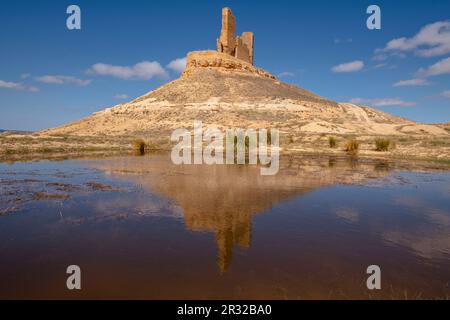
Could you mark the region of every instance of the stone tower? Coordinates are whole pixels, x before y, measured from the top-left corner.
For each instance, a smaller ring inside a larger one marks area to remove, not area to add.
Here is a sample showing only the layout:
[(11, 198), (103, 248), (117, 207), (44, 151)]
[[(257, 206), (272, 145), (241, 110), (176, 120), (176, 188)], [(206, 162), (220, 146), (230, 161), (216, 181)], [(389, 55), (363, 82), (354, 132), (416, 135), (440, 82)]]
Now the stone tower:
[(221, 52), (235, 57), (239, 59), (249, 63), (253, 65), (254, 55), (253, 49), (254, 47), (254, 36), (252, 32), (244, 32), (241, 37), (236, 37), (235, 24), (235, 19), (230, 8), (226, 7), (222, 9), (222, 27), (220, 37), (217, 41), (217, 48), (218, 52)]
[(236, 45), (235, 28), (235, 18), (229, 8), (222, 8), (222, 27), (220, 37), (218, 40), (218, 51), (234, 56), (235, 52)]

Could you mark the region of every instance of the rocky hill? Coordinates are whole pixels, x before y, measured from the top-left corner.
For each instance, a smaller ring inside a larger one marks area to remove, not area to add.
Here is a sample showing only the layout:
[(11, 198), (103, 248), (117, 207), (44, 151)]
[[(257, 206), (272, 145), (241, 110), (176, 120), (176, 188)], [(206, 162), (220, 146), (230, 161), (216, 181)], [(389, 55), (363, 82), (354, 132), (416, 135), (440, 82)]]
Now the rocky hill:
[(255, 128), (276, 128), (282, 132), (287, 132), (293, 137), (308, 134), (402, 135), (421, 135), (425, 134), (440, 135), (448, 135), (447, 131), (437, 126), (420, 124), (366, 107), (345, 103), (338, 103), (319, 96), (302, 88), (281, 82), (268, 72), (236, 58), (222, 53), (211, 51), (202, 51), (189, 53), (186, 68), (180, 78), (127, 103), (121, 104), (96, 113), (89, 117), (57, 128), (44, 131), (43, 134), (56, 134), (90, 136), (95, 135), (135, 135), (160, 137), (169, 135), (171, 131), (177, 128), (191, 128), (194, 120), (202, 120), (205, 126)]

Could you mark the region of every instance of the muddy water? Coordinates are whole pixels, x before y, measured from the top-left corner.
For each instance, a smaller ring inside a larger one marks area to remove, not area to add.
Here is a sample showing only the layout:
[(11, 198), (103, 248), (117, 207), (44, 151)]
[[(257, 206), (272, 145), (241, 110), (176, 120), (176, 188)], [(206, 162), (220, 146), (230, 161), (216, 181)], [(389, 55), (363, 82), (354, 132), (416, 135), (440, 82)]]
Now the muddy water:
[[(214, 299), (218, 298), (287, 299), (382, 299), (449, 298), (450, 292), (450, 172), (425, 170), (414, 166), (346, 159), (282, 159), (280, 172), (275, 176), (261, 176), (259, 168), (251, 166), (174, 166), (166, 155), (52, 162), (46, 161), (0, 165), (0, 298), (61, 298)], [(82, 270), (82, 291), (69, 291), (66, 287), (66, 267), (77, 264)], [(371, 265), (379, 265), (382, 273), (382, 290), (371, 291), (366, 288), (366, 268)]]

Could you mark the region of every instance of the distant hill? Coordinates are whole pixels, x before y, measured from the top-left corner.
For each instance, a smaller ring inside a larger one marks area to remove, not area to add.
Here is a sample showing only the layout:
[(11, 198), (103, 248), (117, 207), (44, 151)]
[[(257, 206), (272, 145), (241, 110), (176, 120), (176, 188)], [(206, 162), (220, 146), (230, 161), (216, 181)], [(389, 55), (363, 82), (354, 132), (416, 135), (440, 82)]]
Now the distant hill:
[(19, 134), (31, 134), (34, 132), (32, 131), (26, 131), (16, 130), (12, 130), (0, 129), (0, 133), (4, 133)]

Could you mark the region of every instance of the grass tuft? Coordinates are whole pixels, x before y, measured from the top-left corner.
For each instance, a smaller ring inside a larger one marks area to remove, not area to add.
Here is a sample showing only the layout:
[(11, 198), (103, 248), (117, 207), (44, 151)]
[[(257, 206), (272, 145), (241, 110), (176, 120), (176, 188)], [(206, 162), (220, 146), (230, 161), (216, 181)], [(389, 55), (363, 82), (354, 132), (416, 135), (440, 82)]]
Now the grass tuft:
[(346, 151), (350, 153), (357, 153), (359, 149), (360, 143), (360, 142), (354, 139), (349, 141), (346, 144), (345, 151)]
[(132, 141), (133, 149), (135, 152), (141, 155), (144, 155), (147, 147), (148, 146), (146, 142), (142, 139), (141, 138), (137, 138)]
[(328, 141), (329, 143), (329, 147), (331, 148), (335, 148), (337, 145), (337, 141), (335, 137), (329, 137)]
[(376, 140), (375, 138), (375, 143), (376, 151), (384, 152), (388, 151), (393, 144), (390, 140), (382, 138), (377, 138)]

